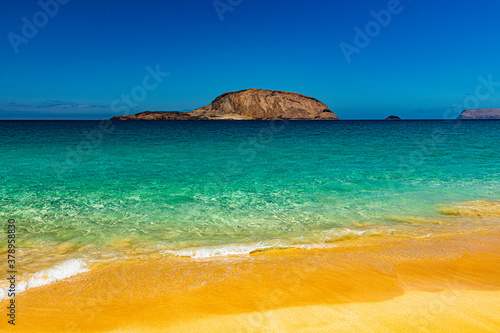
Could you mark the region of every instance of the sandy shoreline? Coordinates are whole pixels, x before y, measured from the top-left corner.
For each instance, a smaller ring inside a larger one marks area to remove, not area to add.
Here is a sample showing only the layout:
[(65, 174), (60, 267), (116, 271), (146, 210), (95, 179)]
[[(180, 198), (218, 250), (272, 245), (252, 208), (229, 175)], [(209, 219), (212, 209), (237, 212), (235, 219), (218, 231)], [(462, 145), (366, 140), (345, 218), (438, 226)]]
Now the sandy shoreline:
[[(500, 233), (485, 232), (417, 239), (382, 239), (365, 244), (359, 242), (330, 249), (266, 251), (240, 258), (236, 257), (199, 260), (181, 258), (146, 262), (125, 262), (110, 264), (59, 282), (26, 291), (15, 298), (18, 305), (16, 331), (33, 332), (262, 332), (328, 332), (334, 330), (345, 332), (429, 331), (436, 332), (478, 331), (491, 332), (500, 331)], [(0, 325), (2, 331), (11, 331), (5, 319)], [(5, 309), (7, 300), (0, 304)]]

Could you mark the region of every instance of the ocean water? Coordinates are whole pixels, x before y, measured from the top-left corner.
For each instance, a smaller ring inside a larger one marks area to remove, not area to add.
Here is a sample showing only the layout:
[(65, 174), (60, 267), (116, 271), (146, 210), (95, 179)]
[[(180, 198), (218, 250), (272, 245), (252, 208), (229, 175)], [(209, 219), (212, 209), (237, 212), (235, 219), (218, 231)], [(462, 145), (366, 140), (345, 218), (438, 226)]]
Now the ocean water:
[(16, 219), (18, 253), (27, 275), (67, 265), (83, 270), (95, 263), (136, 258), (159, 259), (169, 256), (185, 256), (199, 258), (250, 253), (256, 250), (293, 247), (319, 247), (336, 246), (346, 240), (374, 237), (424, 237), (441, 232), (457, 232), (469, 228), (497, 228), (500, 222), (496, 214), (500, 197), (500, 121), (317, 121), (270, 122), (262, 121), (177, 122), (22, 121), (1, 121), (0, 126), (0, 219), (3, 223), (0, 248), (6, 254), (6, 227), (8, 219)]

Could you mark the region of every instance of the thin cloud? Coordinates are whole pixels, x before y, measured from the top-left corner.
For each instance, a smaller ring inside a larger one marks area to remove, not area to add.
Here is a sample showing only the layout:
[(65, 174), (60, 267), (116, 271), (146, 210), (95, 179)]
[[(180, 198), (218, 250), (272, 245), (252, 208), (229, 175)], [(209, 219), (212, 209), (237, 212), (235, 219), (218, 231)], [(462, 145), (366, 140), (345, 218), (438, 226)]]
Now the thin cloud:
[(46, 102), (35, 107), (42, 108), (106, 108), (106, 106), (97, 104), (78, 104), (59, 101), (53, 101), (49, 102)]

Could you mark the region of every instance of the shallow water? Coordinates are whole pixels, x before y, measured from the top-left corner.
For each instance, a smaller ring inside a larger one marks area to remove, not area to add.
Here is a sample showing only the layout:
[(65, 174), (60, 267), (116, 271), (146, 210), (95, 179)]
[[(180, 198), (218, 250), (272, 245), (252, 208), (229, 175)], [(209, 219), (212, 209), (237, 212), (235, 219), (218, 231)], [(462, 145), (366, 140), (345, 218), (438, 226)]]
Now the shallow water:
[[(498, 203), (487, 203), (500, 198), (500, 121), (409, 121), (395, 122), (373, 121), (276, 122), (254, 121), (184, 122), (4, 121), (0, 123), (0, 184), (0, 217), (6, 224), (8, 219), (16, 219), (19, 254), (26, 271), (33, 273), (70, 260), (81, 260), (87, 263), (136, 257), (155, 258), (172, 255), (203, 257), (249, 253), (257, 249), (332, 246), (343, 240), (366, 237), (424, 237), (437, 232), (457, 232), (464, 228), (495, 228), (499, 225)], [(0, 239), (6, 239), (4, 227)], [(0, 247), (5, 254), (5, 241)], [(491, 213), (476, 213), (482, 209)]]

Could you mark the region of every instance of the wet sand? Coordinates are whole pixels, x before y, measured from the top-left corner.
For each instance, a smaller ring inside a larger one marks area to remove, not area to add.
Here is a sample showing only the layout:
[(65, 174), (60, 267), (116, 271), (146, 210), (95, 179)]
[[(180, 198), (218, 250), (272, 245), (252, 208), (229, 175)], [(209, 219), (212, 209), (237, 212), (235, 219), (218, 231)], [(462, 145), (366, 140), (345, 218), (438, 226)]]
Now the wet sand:
[[(336, 248), (308, 250), (282, 250), (258, 252), (245, 257), (216, 258), (200, 260), (179, 258), (142, 262), (130, 261), (107, 264), (59, 282), (29, 290), (16, 297), (17, 311), (16, 327), (12, 329), (5, 318), (0, 325), (0, 331), (35, 332), (304, 332), (500, 332), (500, 233), (488, 231), (422, 238), (384, 238), (343, 242)], [(4, 310), (8, 301), (4, 300), (1, 305)]]

